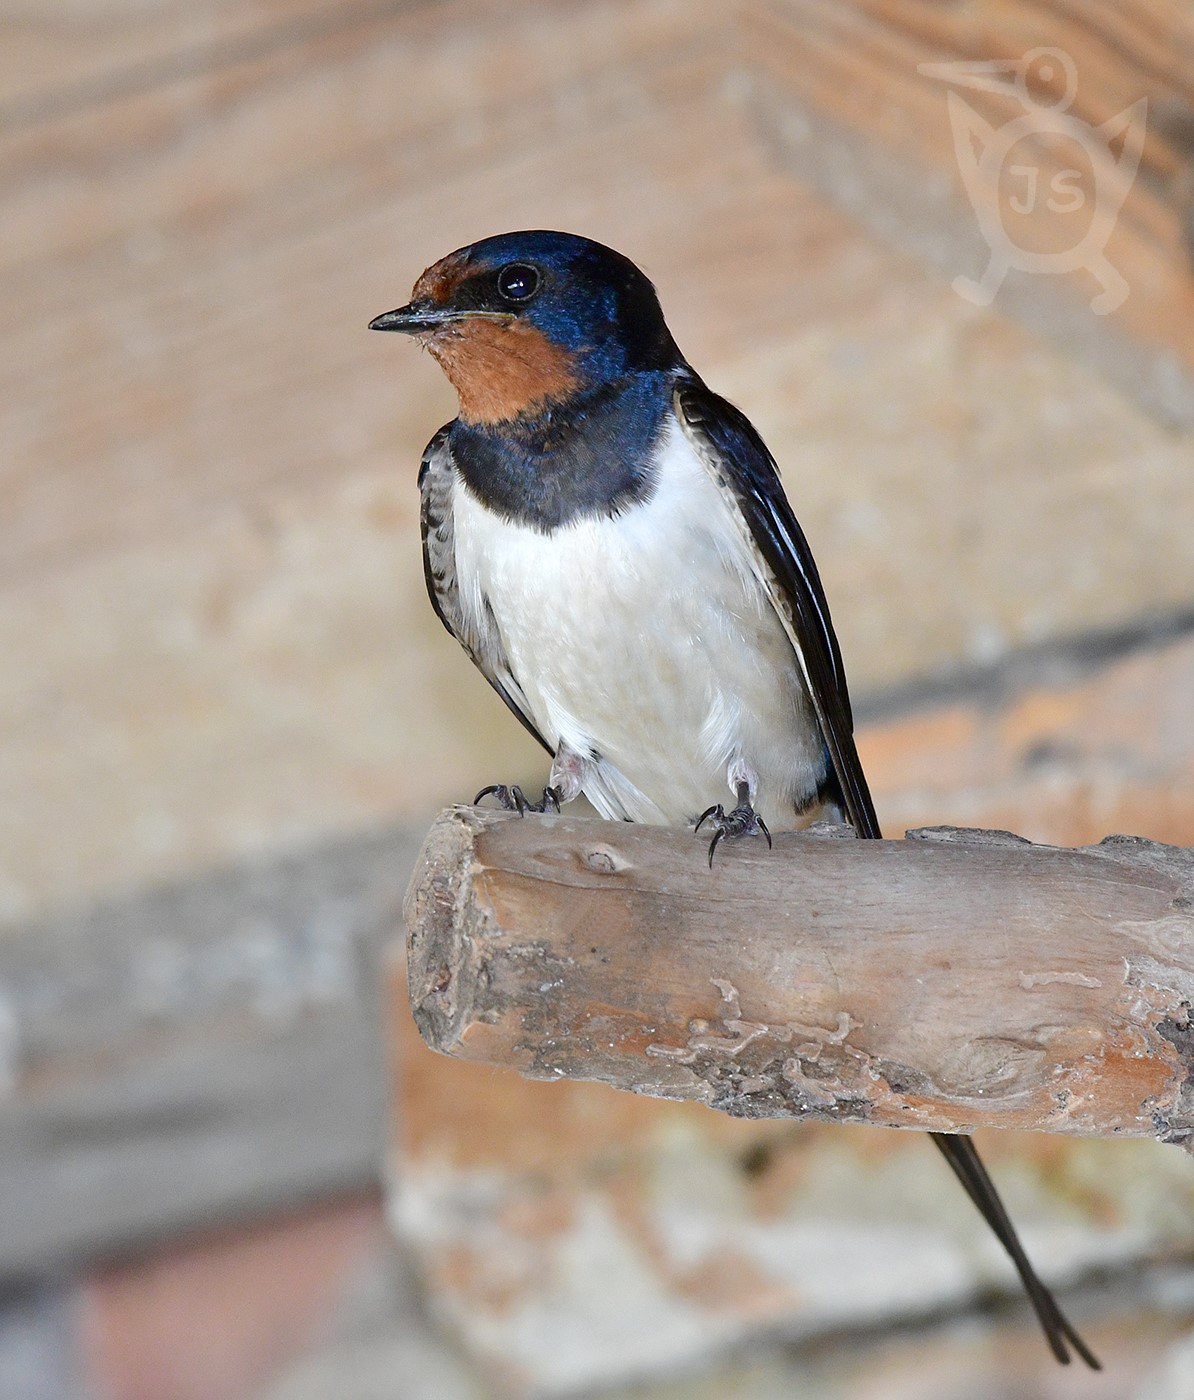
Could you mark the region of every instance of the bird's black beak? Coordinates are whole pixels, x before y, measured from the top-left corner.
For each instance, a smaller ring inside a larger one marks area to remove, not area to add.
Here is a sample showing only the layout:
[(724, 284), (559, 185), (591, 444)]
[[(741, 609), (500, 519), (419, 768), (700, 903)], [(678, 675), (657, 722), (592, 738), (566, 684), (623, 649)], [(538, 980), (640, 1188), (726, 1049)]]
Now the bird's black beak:
[(391, 331), (413, 334), (434, 329), (456, 318), (459, 313), (445, 308), (436, 308), (428, 302), (414, 301), (404, 306), (378, 316), (370, 322), (368, 328), (372, 330)]
[(369, 323), (368, 329), (416, 334), (435, 330), (444, 326), (470, 320), (480, 319), (501, 322), (508, 322), (515, 318), (510, 313), (490, 311), (482, 309), (468, 309), (437, 306), (429, 301), (415, 300), (404, 306), (378, 316)]

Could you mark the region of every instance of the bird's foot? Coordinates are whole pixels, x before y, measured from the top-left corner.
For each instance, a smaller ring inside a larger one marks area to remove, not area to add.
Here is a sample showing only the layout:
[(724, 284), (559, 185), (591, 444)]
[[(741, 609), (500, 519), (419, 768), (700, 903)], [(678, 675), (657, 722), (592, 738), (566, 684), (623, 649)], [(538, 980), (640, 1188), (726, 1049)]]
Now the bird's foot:
[(708, 820), (714, 831), (708, 854), (709, 865), (712, 869), (715, 851), (723, 837), (737, 837), (760, 834), (766, 838), (768, 847), (772, 848), (772, 838), (764, 821), (755, 811), (749, 799), (749, 790), (744, 782), (738, 786), (738, 805), (727, 814), (720, 803), (708, 808), (699, 818), (694, 829), (698, 832)]
[(561, 808), (560, 795), (556, 788), (549, 786), (545, 787), (541, 800), (537, 803), (529, 800), (520, 787), (515, 785), (498, 784), (485, 787), (474, 797), (473, 806), (478, 805), (486, 795), (493, 795), (502, 809), (509, 811), (516, 811), (523, 817), (527, 812), (540, 813), (551, 811), (558, 814)]

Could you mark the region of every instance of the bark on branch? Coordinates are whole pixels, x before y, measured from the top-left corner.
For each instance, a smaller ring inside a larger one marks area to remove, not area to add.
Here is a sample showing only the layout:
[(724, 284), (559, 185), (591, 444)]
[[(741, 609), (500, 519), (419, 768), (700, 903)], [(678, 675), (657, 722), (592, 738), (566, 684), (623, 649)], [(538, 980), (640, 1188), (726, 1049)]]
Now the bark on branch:
[(736, 1116), (807, 1118), (950, 1131), (989, 1126), (1185, 1142), (1194, 1128), (1194, 852), (1118, 835), (1081, 851), (1037, 846), (1005, 833), (929, 828), (900, 841), (858, 842), (843, 827), (777, 837), (771, 853), (760, 840), (723, 845), (710, 872), (705, 842), (682, 830), (457, 808), (441, 814), (428, 835), (406, 899), (410, 996), (419, 1031), (432, 1049), (510, 1067), (532, 1077), (592, 1079), (639, 1093), (701, 1101)]

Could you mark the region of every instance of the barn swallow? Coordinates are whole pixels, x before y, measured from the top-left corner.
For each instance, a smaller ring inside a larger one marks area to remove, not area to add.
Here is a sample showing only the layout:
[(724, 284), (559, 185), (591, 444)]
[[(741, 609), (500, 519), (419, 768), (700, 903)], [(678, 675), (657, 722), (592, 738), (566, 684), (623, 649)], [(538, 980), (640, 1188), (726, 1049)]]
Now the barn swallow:
[[(432, 353), (458, 394), (460, 415), (432, 437), (419, 474), (425, 577), (433, 609), (518, 719), (552, 756), (548, 787), (536, 803), (504, 783), (483, 790), (518, 811), (556, 809), (583, 792), (604, 818), (713, 828), (710, 860), (719, 840), (797, 828), (822, 815), (843, 817), (865, 839), (882, 835), (857, 752), (843, 665), (818, 571), (765, 444), (743, 413), (708, 389), (681, 354), (665, 322), (653, 284), (628, 258), (589, 239), (533, 230), (492, 237), (451, 253), (421, 275), (408, 304), (374, 319), (370, 328), (411, 334)], [(1099, 1365), (1034, 1271), (970, 1138), (933, 1134), (935, 1142), (1014, 1262), (1055, 1357), (1068, 1364), (1071, 1348), (1093, 1369)], [(714, 800), (723, 782), (733, 796), (730, 807)]]

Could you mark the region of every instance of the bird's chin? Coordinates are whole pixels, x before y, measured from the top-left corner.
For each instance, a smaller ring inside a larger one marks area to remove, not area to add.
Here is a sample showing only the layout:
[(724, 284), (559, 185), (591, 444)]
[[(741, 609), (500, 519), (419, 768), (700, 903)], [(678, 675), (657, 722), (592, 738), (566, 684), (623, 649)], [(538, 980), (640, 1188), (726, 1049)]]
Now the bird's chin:
[(459, 325), (445, 325), (418, 332), (414, 337), (419, 345), (443, 365), (445, 359), (454, 358), (454, 352), (459, 350), (465, 337)]

